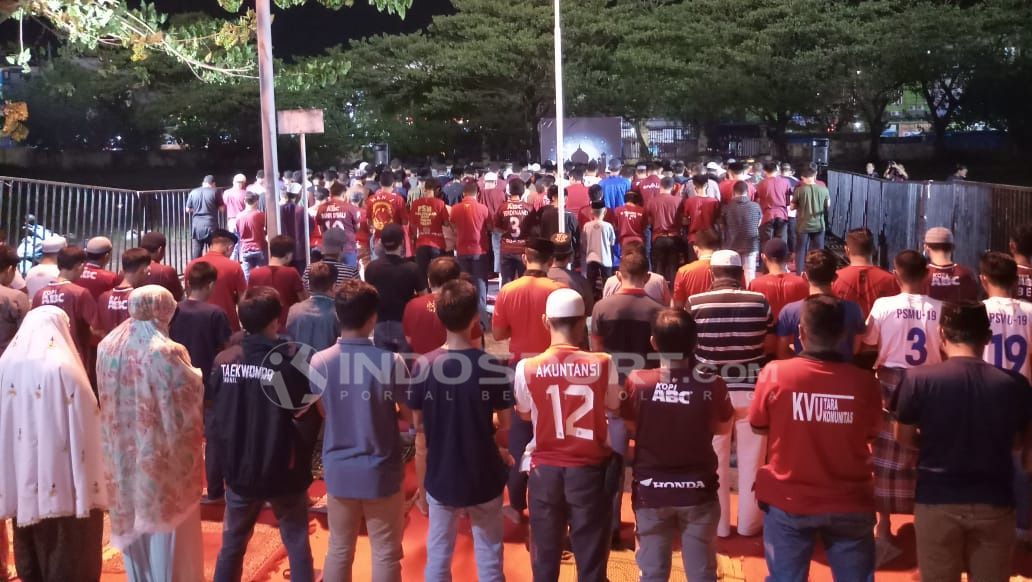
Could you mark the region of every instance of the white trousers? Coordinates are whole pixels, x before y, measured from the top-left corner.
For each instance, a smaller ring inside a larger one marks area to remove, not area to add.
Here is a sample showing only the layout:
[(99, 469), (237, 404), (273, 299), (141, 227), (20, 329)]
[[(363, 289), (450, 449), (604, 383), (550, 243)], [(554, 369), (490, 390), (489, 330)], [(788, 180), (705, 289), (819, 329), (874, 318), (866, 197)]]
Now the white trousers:
[(200, 511), (199, 503), (195, 509), (174, 531), (166, 533), (143, 535), (123, 550), (123, 559), (128, 580), (132, 582), (194, 582), (203, 579), (203, 554)]
[(753, 487), (759, 467), (766, 461), (766, 436), (756, 434), (752, 429), (747, 418), (749, 409), (753, 396), (753, 392), (734, 391), (730, 395), (735, 411), (732, 433), (715, 436), (713, 440), (713, 446), (718, 462), (717, 470), (719, 482), (718, 496), (721, 512), (717, 533), (718, 537), (726, 537), (731, 534), (730, 479), (730, 459), (732, 434), (735, 436), (737, 459), (738, 514), (737, 531), (740, 535), (750, 536), (758, 534), (762, 528), (762, 513), (758, 507)]

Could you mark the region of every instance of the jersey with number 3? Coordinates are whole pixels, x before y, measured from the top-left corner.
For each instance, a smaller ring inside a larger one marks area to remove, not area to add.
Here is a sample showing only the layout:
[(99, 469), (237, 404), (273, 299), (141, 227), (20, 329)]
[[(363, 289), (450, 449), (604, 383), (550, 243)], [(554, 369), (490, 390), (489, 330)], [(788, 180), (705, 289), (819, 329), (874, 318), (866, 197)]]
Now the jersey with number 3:
[(893, 296), (880, 298), (874, 302), (867, 320), (863, 344), (879, 346), (875, 367), (909, 368), (927, 364), (941, 362), (939, 329), (938, 329), (942, 303), (925, 295), (902, 293)]
[(997, 367), (1019, 373), (1032, 381), (1032, 368), (1029, 361), (1030, 325), (1032, 321), (1032, 303), (1009, 298), (993, 297), (984, 301), (990, 323), (992, 334), (991, 340), (984, 350), (983, 360)]
[(524, 227), (524, 223), (532, 208), (528, 203), (508, 201), (500, 207), (497, 216), (496, 226), (502, 231), (500, 252), (504, 255), (522, 255), (525, 249), (527, 233)]
[(620, 388), (615, 368), (608, 354), (584, 352), (572, 345), (554, 345), (538, 356), (521, 360), (516, 366), (514, 386), (517, 412), (531, 413), (534, 435), (526, 450), (530, 458), (530, 467), (541, 465), (564, 467), (588, 466), (602, 464), (611, 454), (608, 436), (607, 408), (615, 410), (619, 406)]

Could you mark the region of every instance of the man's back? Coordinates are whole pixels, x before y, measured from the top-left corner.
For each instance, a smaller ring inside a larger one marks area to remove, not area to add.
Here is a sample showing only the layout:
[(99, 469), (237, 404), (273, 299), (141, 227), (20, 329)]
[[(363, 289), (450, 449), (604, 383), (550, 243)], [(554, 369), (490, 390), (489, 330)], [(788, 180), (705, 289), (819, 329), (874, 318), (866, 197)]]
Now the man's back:
[(777, 274), (768, 274), (757, 277), (748, 286), (749, 290), (763, 294), (771, 307), (772, 317), (776, 321), (783, 307), (789, 303), (804, 299), (809, 295), (809, 283), (800, 276), (789, 273), (781, 273)]
[(759, 227), (762, 215), (759, 205), (742, 197), (735, 197), (731, 202), (725, 204), (721, 212), (721, 221), (723, 229), (724, 248), (732, 250), (742, 255), (759, 251)]
[(1030, 366), (1029, 347), (1032, 334), (1032, 304), (1014, 299), (999, 297), (992, 297), (984, 301), (989, 318), (992, 335), (990, 343), (986, 346), (983, 357), (985, 361), (997, 367), (1021, 374), (1027, 379), (1032, 380), (1032, 366)]
[(940, 301), (959, 302), (977, 301), (981, 291), (976, 275), (967, 267), (954, 263), (946, 265), (936, 265), (929, 262), (928, 267), (928, 275), (926, 279), (926, 291), (929, 296)]
[(679, 268), (676, 274), (674, 284), (673, 299), (676, 304), (685, 304), (692, 295), (709, 291), (713, 282), (713, 276), (710, 264), (710, 257), (705, 257), (692, 262)]
[(192, 365), (200, 369), (205, 385), (205, 400), (213, 400), (213, 394), (208, 383), (214, 361), (219, 352), (228, 342), (232, 333), (227, 316), (219, 307), (203, 302), (185, 298), (178, 306), (169, 326), (169, 337), (174, 341), (183, 345), (190, 355)]
[(121, 281), (121, 277), (115, 273), (92, 264), (93, 263), (86, 263), (82, 274), (74, 283), (88, 290), (95, 299), (99, 299), (101, 294), (114, 288)]
[(344, 239), (343, 252), (355, 252), (355, 245), (359, 216), (359, 208), (342, 198), (330, 198), (318, 208), (315, 219), (321, 234), (323, 235), (332, 228), (337, 228), (344, 232)]
[(902, 293), (876, 300), (867, 319), (864, 344), (879, 346), (876, 367), (908, 368), (942, 361), (940, 353), (939, 319), (942, 303), (924, 295)]
[(699, 363), (718, 367), (730, 364), (744, 366), (736, 370), (727, 370), (726, 380), (730, 391), (750, 390), (754, 387), (756, 375), (764, 360), (764, 344), (766, 335), (774, 332), (774, 323), (769, 305), (762, 294), (731, 288), (721, 288), (689, 297), (686, 308), (696, 321), (699, 336), (696, 357)]
[(192, 217), (202, 217), (213, 221), (217, 219), (218, 209), (220, 202), (220, 196), (218, 192), (215, 188), (207, 187), (201, 187), (193, 190), (189, 193), (186, 204), (187, 208), (192, 209)]
[(535, 273), (521, 277), (503, 287), (497, 295), (492, 323), (493, 328), (510, 328), (511, 332), (509, 348), (514, 360), (543, 352), (549, 346), (550, 336), (539, 316), (544, 313), (548, 295), (562, 286), (547, 277), (539, 276)]
[(280, 317), (281, 330), (285, 328), (288, 314), (290, 307), (299, 302), (302, 295), (305, 291), (301, 277), (295, 268), (275, 265), (257, 267), (251, 271), (248, 283), (249, 288), (260, 286), (267, 286), (276, 289), (279, 294), (283, 307)]
[(266, 233), (266, 218), (264, 212), (254, 209), (248, 209), (239, 215), (236, 222), (237, 232), (240, 238), (240, 245), (242, 252), (266, 252), (268, 244)]
[(876, 300), (882, 297), (897, 295), (900, 291), (896, 278), (890, 273), (878, 267), (867, 265), (851, 265), (838, 270), (836, 279), (832, 285), (832, 290), (837, 297), (853, 301), (859, 304), (866, 318)]
[(333, 345), (340, 334), (340, 327), (338, 318), (335, 310), (333, 297), (323, 294), (314, 294), (307, 299), (290, 307), (286, 323), (287, 334), (295, 341), (310, 346), (316, 350), (323, 350)]
[(459, 203), (452, 207), (451, 218), (456, 237), (455, 250), (457, 255), (462, 256), (479, 255), (487, 252), (488, 245), (486, 239), (487, 234), (490, 230), (490, 214), (486, 206), (478, 202), (472, 196), (467, 196)]
[(217, 278), (208, 302), (221, 308), (225, 313), (233, 331), (238, 331), (240, 327), (236, 306), (246, 290), (246, 284), (240, 264), (219, 253), (210, 252), (205, 255), (192, 261), (187, 265), (186, 272), (189, 272), (192, 265), (198, 262), (208, 262), (217, 270)]
[(757, 185), (757, 198), (763, 212), (763, 223), (775, 219), (787, 220), (787, 200), (791, 188), (790, 184), (786, 179), (776, 176), (766, 178)]
[(0, 355), (5, 350), (10, 341), (14, 336), (31, 306), (29, 298), (25, 293), (0, 285)]
[(646, 220), (643, 208), (633, 203), (627, 203), (617, 208), (615, 212), (617, 223), (617, 233), (620, 244), (625, 244), (631, 240), (642, 241)]
[(177, 301), (183, 298), (183, 287), (178, 274), (173, 267), (154, 261), (150, 263), (150, 273), (145, 284), (153, 284), (162, 286), (170, 292)]
[(379, 321), (401, 321), (405, 305), (424, 288), (417, 265), (413, 262), (396, 255), (389, 254), (371, 262), (365, 272), (366, 281), (375, 287), (380, 295), (380, 306), (378, 312)]
[(605, 351), (611, 354), (632, 354), (643, 358), (642, 363), (635, 363), (634, 369), (658, 367), (658, 359), (644, 359), (654, 352), (650, 342), (652, 333), (652, 323), (656, 315), (664, 307), (645, 294), (644, 290), (637, 288), (626, 288), (613, 295), (602, 299), (593, 307), (591, 324), (593, 336), (600, 338)]
[(678, 236), (680, 228), (680, 220), (679, 211), (682, 199), (671, 194), (658, 194), (645, 204), (645, 212), (648, 219), (648, 224), (653, 227), (653, 239), (663, 236)]
[(825, 230), (824, 213), (830, 198), (829, 191), (826, 187), (818, 184), (803, 184), (796, 188), (793, 194), (793, 198), (797, 211), (796, 224), (797, 231), (805, 233), (818, 232)]
[(404, 199), (399, 195), (392, 192), (381, 190), (369, 197), (365, 204), (365, 212), (369, 225), (374, 233), (378, 234), (390, 223), (402, 225), (407, 223), (407, 208)]
[(599, 185), (603, 188), (603, 200), (606, 204), (607, 208), (614, 209), (623, 205), (625, 201), (625, 194), (630, 188), (630, 181), (625, 178), (617, 176), (609, 176), (602, 180)]

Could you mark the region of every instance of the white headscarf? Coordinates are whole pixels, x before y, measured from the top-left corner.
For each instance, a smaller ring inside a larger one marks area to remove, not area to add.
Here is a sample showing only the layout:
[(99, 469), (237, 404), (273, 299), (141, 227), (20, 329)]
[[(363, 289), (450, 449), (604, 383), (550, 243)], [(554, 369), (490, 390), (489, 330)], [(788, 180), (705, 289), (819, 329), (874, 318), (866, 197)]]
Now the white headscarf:
[(0, 518), (15, 517), (19, 526), (31, 525), (43, 519), (73, 516), (85, 519), (93, 509), (105, 509), (107, 505), (107, 490), (101, 457), (99, 409), (69, 330), (69, 318), (63, 310), (54, 306), (42, 306), (29, 311), (16, 335), (0, 358), (0, 468)]
[(105, 465), (108, 471), (112, 544), (122, 550), (143, 534), (162, 533), (174, 530), (199, 504), (201, 489), (201, 457), (203, 388), (200, 371), (192, 366), (187, 349), (167, 337), (168, 326), (177, 304), (170, 292), (160, 286), (148, 285), (135, 290), (129, 296), (130, 317), (113, 330), (99, 345), (97, 359), (99, 393), (102, 405), (102, 436)]

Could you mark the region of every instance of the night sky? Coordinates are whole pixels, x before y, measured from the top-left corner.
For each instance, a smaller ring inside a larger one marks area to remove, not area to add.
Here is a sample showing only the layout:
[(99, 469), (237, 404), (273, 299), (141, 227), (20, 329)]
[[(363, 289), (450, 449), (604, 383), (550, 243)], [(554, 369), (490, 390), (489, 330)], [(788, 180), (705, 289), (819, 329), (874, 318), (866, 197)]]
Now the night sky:
[[(388, 34), (414, 32), (426, 27), (434, 15), (451, 13), (453, 9), (450, 0), (413, 0), (413, 5), (403, 21), (397, 16), (379, 12), (365, 0), (356, 0), (354, 6), (337, 11), (326, 9), (314, 1), (304, 6), (283, 11), (277, 9), (274, 3), (273, 42), (274, 51), (277, 57), (318, 54), (327, 48), (346, 43), (349, 39), (356, 39), (383, 33)], [(158, 9), (169, 13), (202, 11), (217, 15), (227, 14), (218, 5), (217, 0), (154, 0)], [(254, 6), (253, 0), (248, 0), (245, 5)]]

